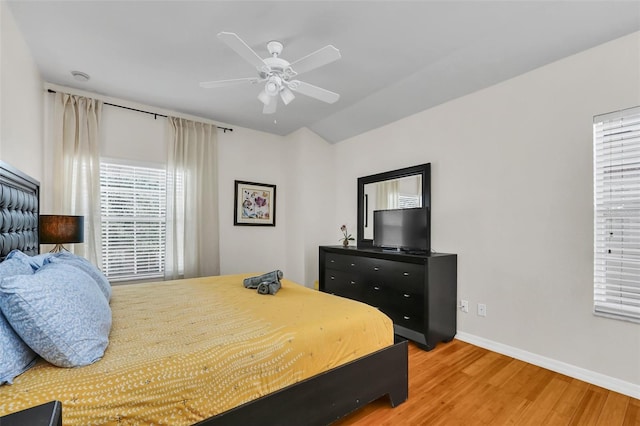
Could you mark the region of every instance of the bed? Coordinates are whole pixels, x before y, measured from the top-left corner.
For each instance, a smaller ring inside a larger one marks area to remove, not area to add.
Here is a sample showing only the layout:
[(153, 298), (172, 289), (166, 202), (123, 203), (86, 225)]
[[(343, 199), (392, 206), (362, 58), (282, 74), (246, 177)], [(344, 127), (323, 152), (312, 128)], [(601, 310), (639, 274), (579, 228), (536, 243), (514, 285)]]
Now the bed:
[[(111, 302), (113, 321), (107, 349), (100, 361), (85, 367), (66, 369), (38, 360), (35, 366), (16, 378), (13, 384), (0, 386), (0, 416), (55, 400), (61, 402), (63, 424), (190, 424), (215, 425), (224, 424), (327, 424), (380, 397), (388, 396), (393, 407), (407, 399), (407, 343), (394, 341), (392, 322), (370, 306), (315, 291), (286, 280), (277, 295), (262, 295), (243, 287), (242, 280), (247, 274), (114, 287)], [(0, 253), (5, 256), (14, 248), (37, 254), (37, 215), (38, 183), (5, 164), (0, 164), (0, 187), (24, 193), (21, 211), (25, 219), (16, 220), (16, 208), (0, 204), (2, 212)], [(6, 217), (20, 226), (6, 226)]]

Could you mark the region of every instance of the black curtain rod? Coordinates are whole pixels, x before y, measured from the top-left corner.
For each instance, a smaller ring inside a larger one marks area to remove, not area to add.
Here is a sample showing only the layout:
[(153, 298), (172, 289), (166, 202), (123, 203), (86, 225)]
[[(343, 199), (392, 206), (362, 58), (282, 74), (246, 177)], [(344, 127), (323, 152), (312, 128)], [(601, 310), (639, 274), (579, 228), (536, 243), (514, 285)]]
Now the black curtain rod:
[[(105, 102), (102, 103), (105, 105), (107, 105), (125, 109), (135, 111), (152, 115), (157, 119), (158, 116), (166, 118), (168, 117), (165, 115), (160, 114), (142, 110), (114, 104)], [(216, 126), (217, 128), (222, 129), (225, 134), (228, 131), (232, 132), (234, 128), (229, 128), (220, 126)], [(48, 93), (57, 93), (55, 90), (49, 89), (48, 88)]]

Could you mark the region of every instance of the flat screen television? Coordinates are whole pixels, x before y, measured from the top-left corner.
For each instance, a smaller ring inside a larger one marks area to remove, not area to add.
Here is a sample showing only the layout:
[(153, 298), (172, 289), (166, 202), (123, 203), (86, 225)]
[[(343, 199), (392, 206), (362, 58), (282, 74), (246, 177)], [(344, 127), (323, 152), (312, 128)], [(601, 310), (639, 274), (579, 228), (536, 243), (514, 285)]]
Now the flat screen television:
[(418, 252), (428, 252), (430, 248), (429, 221), (429, 210), (421, 208), (411, 208), (407, 209), (377, 210), (373, 212), (373, 222), (374, 234), (373, 245), (379, 248), (399, 251)]

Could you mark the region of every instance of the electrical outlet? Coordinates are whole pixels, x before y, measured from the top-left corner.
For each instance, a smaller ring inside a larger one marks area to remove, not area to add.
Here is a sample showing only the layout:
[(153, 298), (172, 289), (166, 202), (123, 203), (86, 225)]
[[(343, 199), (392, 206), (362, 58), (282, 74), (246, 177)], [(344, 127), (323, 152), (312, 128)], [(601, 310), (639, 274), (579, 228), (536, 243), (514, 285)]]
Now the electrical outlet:
[(461, 300), (460, 306), (460, 310), (465, 313), (468, 313), (469, 311), (469, 302), (466, 300)]
[(479, 303), (477, 306), (477, 312), (478, 316), (486, 317), (486, 305), (484, 304)]

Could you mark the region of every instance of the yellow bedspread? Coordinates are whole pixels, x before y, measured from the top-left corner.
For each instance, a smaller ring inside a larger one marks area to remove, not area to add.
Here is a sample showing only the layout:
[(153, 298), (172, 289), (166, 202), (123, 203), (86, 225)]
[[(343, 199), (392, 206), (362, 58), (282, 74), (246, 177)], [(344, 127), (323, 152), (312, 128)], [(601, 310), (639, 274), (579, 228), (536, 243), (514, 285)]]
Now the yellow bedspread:
[(109, 346), (102, 360), (90, 366), (68, 369), (55, 367), (42, 360), (33, 368), (15, 379), (14, 385), (0, 386), (0, 416), (55, 399), (63, 402), (63, 424), (68, 425), (111, 424), (154, 424), (177, 425), (192, 424), (387, 346), (393, 344), (393, 327), (390, 319), (370, 306), (315, 291), (283, 279), (283, 288), (275, 296), (263, 295), (242, 286), (242, 279), (248, 275), (223, 276), (114, 287), (112, 299), (113, 323)]

